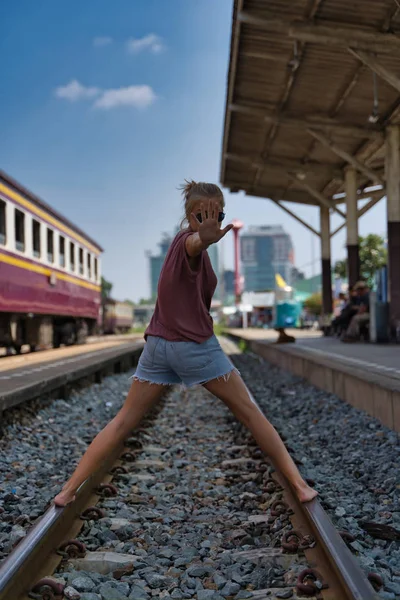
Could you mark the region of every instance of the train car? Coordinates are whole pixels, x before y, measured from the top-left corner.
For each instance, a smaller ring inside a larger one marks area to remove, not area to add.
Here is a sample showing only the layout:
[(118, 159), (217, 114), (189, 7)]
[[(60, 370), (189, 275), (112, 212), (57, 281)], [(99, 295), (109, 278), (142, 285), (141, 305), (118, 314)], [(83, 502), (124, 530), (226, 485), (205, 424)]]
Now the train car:
[(104, 333), (109, 334), (127, 333), (133, 327), (133, 322), (134, 308), (132, 304), (125, 302), (121, 302), (111, 299), (107, 299), (104, 305), (103, 329)]
[(28, 344), (32, 350), (53, 346), (67, 345), (84, 342), (87, 336), (96, 331), (101, 300), (100, 286), (101, 282), (101, 247), (85, 233), (36, 196), (0, 170), (0, 346), (20, 352), (22, 346)]

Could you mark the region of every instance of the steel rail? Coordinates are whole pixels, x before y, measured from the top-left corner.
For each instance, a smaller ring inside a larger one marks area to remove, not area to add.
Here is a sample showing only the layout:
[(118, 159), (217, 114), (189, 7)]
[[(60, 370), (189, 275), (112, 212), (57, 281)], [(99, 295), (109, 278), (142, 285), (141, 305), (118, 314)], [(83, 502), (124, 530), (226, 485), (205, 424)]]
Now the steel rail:
[(59, 545), (63, 542), (73, 526), (79, 531), (84, 521), (79, 522), (80, 515), (91, 499), (98, 497), (96, 489), (102, 481), (123, 450), (122, 444), (108, 457), (92, 477), (85, 481), (77, 492), (75, 501), (65, 507), (57, 507), (53, 505), (49, 508), (0, 566), (0, 600), (19, 600), (26, 597), (34, 584), (42, 578), (49, 575), (48, 562), (52, 556), (54, 568), (63, 558), (55, 554)]
[[(307, 529), (312, 531), (317, 544), (313, 550), (305, 550), (306, 557), (310, 553), (313, 559), (317, 558), (318, 566), (321, 565), (321, 572), (326, 572), (326, 582), (329, 587), (321, 592), (324, 597), (334, 600), (379, 600), (379, 597), (359, 565), (336, 529), (317, 497), (306, 503), (302, 503), (295, 492), (293, 487), (282, 473), (273, 465), (275, 469), (274, 475), (284, 490), (289, 500), (288, 504), (294, 509), (294, 516), (298, 515), (300, 521), (305, 525)], [(249, 395), (254, 403), (259, 406), (250, 391), (248, 390)], [(272, 465), (273, 460), (269, 459)], [(321, 561), (321, 552), (323, 556)]]
[[(77, 532), (80, 528), (78, 518), (84, 508), (95, 494), (97, 488), (124, 449), (122, 444), (104, 462), (95, 474), (78, 489), (76, 500), (65, 508), (50, 507), (13, 551), (0, 567), (0, 600), (21, 600), (26, 597), (35, 582), (49, 573), (48, 562), (51, 556), (54, 564), (54, 552), (68, 534), (74, 522)], [(324, 582), (328, 584), (327, 590), (321, 590), (325, 598), (339, 600), (379, 600), (378, 596), (339, 534), (317, 498), (307, 503), (300, 502), (292, 486), (278, 470), (274, 474), (288, 498), (290, 506), (294, 507), (294, 518), (299, 517), (313, 533), (317, 542), (316, 548), (304, 551), (306, 555), (318, 556), (318, 563), (324, 576)], [(250, 391), (251, 400), (258, 406)], [(61, 556), (56, 558), (56, 562), (61, 562)]]

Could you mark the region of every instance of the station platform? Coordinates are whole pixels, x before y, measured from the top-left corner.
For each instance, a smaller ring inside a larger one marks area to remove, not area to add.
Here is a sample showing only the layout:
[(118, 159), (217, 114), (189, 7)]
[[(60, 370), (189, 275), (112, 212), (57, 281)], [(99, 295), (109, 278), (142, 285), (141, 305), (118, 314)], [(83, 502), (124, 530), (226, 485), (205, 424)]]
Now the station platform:
[(337, 395), (344, 400), (376, 417), (385, 425), (400, 432), (400, 345), (384, 345), (361, 343), (345, 344), (336, 338), (325, 337), (316, 331), (285, 330), (296, 338), (296, 344), (276, 344), (278, 334), (274, 330), (254, 329), (226, 329), (227, 335), (236, 340), (244, 340), (252, 351), (260, 355), (270, 362), (304, 378), (317, 387)]

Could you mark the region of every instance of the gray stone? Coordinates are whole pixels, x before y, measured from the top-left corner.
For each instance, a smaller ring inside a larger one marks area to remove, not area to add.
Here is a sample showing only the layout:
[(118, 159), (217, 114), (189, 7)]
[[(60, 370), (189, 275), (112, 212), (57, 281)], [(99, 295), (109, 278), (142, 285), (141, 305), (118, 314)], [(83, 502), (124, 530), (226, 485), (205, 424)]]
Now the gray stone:
[(245, 590), (241, 591), (236, 595), (235, 600), (239, 600), (251, 598), (253, 597), (253, 593), (249, 591)]
[(81, 596), (81, 594), (75, 589), (71, 586), (67, 586), (64, 590), (63, 592), (64, 596), (67, 600), (80, 600)]
[(180, 557), (174, 561), (174, 566), (177, 567), (185, 566), (189, 563), (191, 559), (183, 558), (185, 557)]
[(217, 592), (214, 590), (201, 590), (197, 592), (197, 600), (224, 600), (223, 596), (222, 596)]
[(218, 589), (222, 589), (227, 582), (226, 578), (217, 572), (215, 572), (213, 577), (214, 583), (217, 585)]
[(392, 581), (386, 581), (384, 587), (385, 590), (389, 592), (393, 593), (400, 598), (400, 583), (390, 582)]
[(92, 593), (91, 592), (87, 593), (83, 593), (80, 597), (80, 600), (102, 600), (100, 595), (96, 593)]
[(146, 573), (145, 572), (144, 577), (148, 585), (153, 589), (159, 588), (162, 589), (167, 587), (173, 583), (172, 578), (165, 577), (154, 572)]
[(351, 548), (357, 552), (362, 553), (366, 550), (365, 549), (357, 540), (354, 541), (350, 543)]
[(231, 596), (239, 592), (241, 587), (240, 584), (233, 582), (227, 582), (223, 588), (221, 590), (221, 595), (226, 596)]
[(135, 561), (140, 557), (130, 554), (125, 554), (113, 552), (109, 552), (88, 552), (84, 558), (74, 559), (69, 561), (76, 571), (81, 571), (100, 573), (104, 575), (111, 573), (115, 570), (135, 563)]
[(158, 554), (158, 556), (165, 558), (170, 559), (177, 553), (169, 549), (162, 549)]
[(131, 589), (130, 595), (129, 596), (129, 600), (149, 600), (150, 596), (143, 588), (138, 585), (134, 584)]
[(194, 565), (187, 570), (187, 573), (192, 577), (203, 577), (209, 574), (210, 572), (210, 568), (202, 566), (203, 565)]
[(128, 599), (127, 595), (120, 592), (119, 590), (112, 586), (108, 583), (105, 583), (100, 586), (100, 592), (102, 600), (128, 600)]
[(19, 542), (26, 536), (26, 532), (23, 527), (18, 525), (14, 525), (12, 528), (10, 536), (10, 547), (12, 547)]
[(88, 577), (82, 576), (80, 576), (72, 580), (72, 587), (76, 589), (77, 591), (82, 592), (89, 592), (93, 590), (96, 586), (94, 582)]

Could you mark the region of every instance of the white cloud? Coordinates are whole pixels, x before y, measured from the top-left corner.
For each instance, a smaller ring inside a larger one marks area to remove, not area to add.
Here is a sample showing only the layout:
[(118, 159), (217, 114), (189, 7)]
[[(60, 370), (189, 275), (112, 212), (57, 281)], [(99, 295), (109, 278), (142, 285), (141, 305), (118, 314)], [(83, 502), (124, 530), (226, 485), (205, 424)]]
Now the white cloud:
[(56, 88), (55, 93), (56, 97), (66, 99), (73, 102), (83, 99), (93, 98), (99, 94), (101, 90), (95, 87), (86, 87), (81, 84), (76, 80), (71, 80), (67, 85)]
[(127, 41), (126, 46), (129, 53), (134, 54), (138, 53), (145, 50), (148, 50), (154, 54), (158, 54), (162, 52), (165, 48), (163, 43), (162, 38), (157, 35), (152, 33), (138, 39), (132, 38)]
[(101, 95), (94, 104), (94, 107), (108, 110), (116, 107), (127, 106), (138, 108), (145, 108), (155, 101), (156, 97), (152, 88), (146, 85), (131, 85), (133, 86), (123, 87), (116, 89), (110, 89), (102, 91)]
[(103, 47), (111, 44), (113, 40), (111, 37), (107, 36), (98, 36), (93, 39), (93, 46), (96, 47)]

